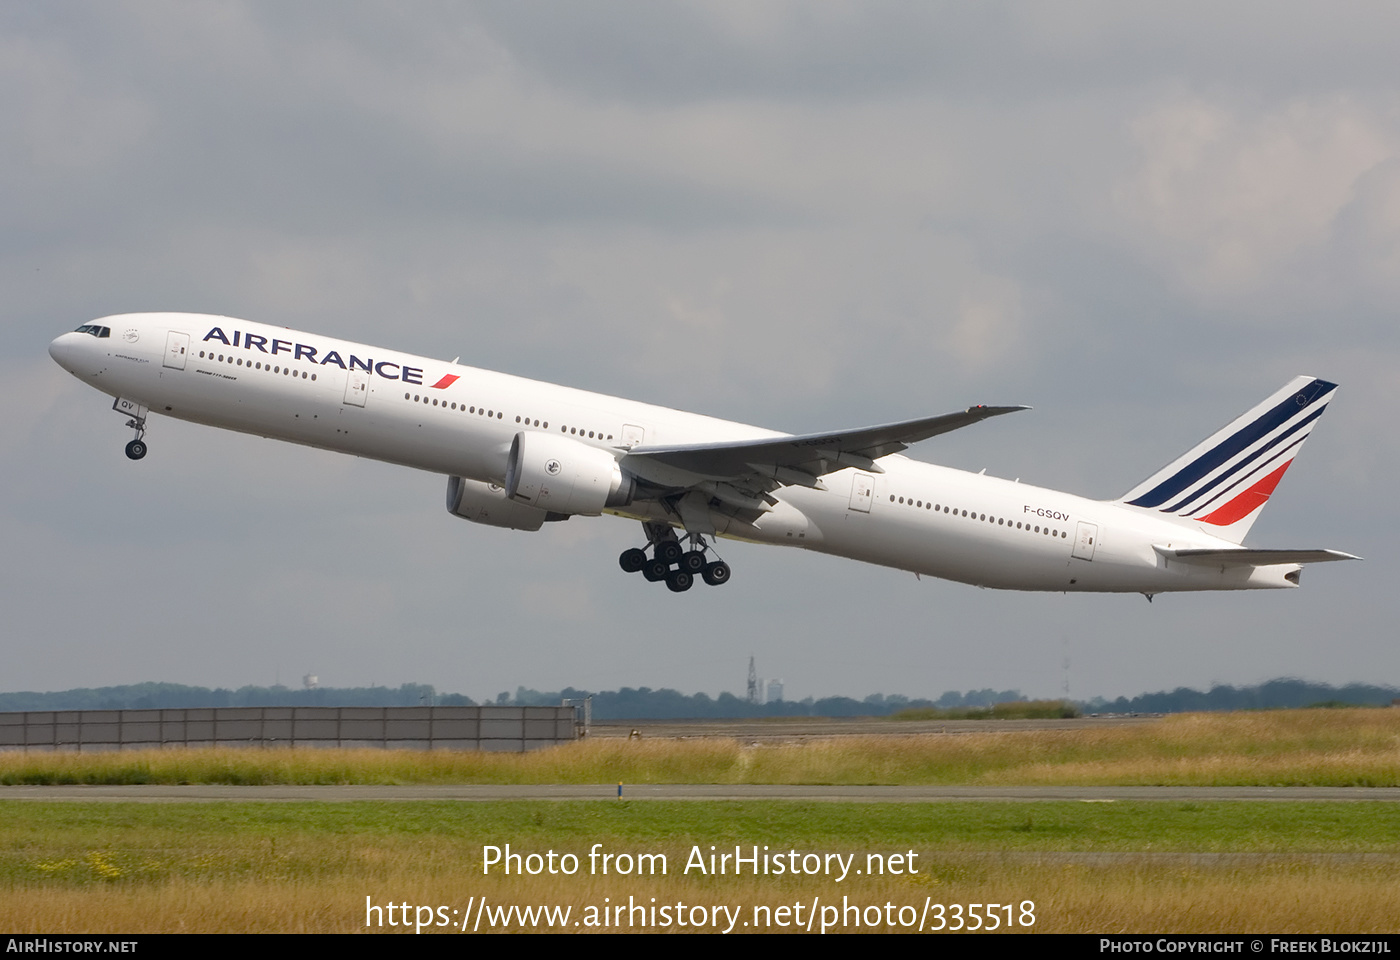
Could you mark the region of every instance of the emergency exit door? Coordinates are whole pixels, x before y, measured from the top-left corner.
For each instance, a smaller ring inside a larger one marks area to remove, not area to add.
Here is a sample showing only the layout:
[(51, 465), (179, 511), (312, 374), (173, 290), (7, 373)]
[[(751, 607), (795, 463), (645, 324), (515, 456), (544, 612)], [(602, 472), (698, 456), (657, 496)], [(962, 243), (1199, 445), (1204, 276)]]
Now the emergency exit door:
[(873, 491), (874, 481), (871, 475), (856, 472), (853, 476), (853, 485), (849, 509), (855, 511), (869, 513), (873, 500)]
[(344, 399), (344, 404), (365, 407), (369, 384), (369, 373), (361, 370), (351, 370), (348, 374), (347, 384)]
[(169, 331), (167, 339), (167, 346), (164, 361), (164, 367), (180, 370), (185, 370), (190, 341), (190, 334), (174, 331)]
[(1094, 524), (1082, 521), (1078, 523), (1075, 542), (1071, 556), (1088, 561), (1092, 561), (1095, 549), (1095, 542), (1098, 537), (1098, 526)]

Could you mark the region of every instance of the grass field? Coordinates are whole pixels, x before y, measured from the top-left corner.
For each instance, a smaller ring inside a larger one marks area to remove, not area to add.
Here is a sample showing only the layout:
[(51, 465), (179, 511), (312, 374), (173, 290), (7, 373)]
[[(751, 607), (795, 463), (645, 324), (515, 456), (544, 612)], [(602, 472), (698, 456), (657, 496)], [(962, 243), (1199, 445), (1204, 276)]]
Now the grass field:
[(0, 784), (129, 783), (322, 784), (499, 783), (748, 783), (835, 784), (1400, 786), (1400, 710), (1354, 709), (1179, 715), (1152, 724), (1046, 731), (844, 737), (787, 744), (745, 745), (733, 740), (596, 740), (524, 754), (443, 752), (235, 749), (145, 751), (101, 754), (0, 753)]
[[(1013, 904), (1013, 916), (1030, 899), (1037, 931), (1392, 931), (1400, 885), (1400, 816), (1389, 803), (874, 804), (750, 802), (614, 802), (100, 804), (1, 802), (0, 924), (11, 931), (268, 931), (349, 932), (365, 930), (366, 902), (420, 905), (461, 911), (483, 896), (491, 906), (569, 906), (571, 924), (587, 909), (621, 902), (725, 906), (751, 922), (755, 907), (885, 905), (922, 910), (924, 904)], [(712, 845), (721, 853), (735, 847), (856, 856), (844, 880), (832, 876), (719, 876), (683, 871), (694, 845), (707, 857)], [(506, 876), (499, 867), (483, 876), (483, 846), (508, 844), (519, 854), (573, 853), (580, 864), (575, 875)], [(603, 852), (666, 855), (664, 877), (590, 873), (589, 854), (596, 843)], [(904, 854), (918, 853), (899, 875), (856, 875), (871, 855)]]
[[(865, 803), (560, 801), (353, 803), (48, 803), (4, 800), (0, 793), (0, 926), (18, 932), (355, 932), (378, 916), (373, 931), (402, 932), (405, 916), (456, 926), (474, 910), (484, 929), (591, 929), (622, 902), (636, 930), (653, 905), (675, 910), (676, 903), (737, 929), (789, 930), (819, 916), (836, 930), (901, 929), (905, 919), (943, 925), (970, 924), (969, 905), (980, 904), (977, 924), (991, 924), (986, 904), (997, 904), (997, 925), (1039, 932), (1390, 932), (1400, 925), (1400, 805), (1378, 802)], [(977, 784), (1400, 785), (1400, 710), (1321, 710), (1170, 717), (1154, 724), (1059, 731), (856, 737), (756, 746), (729, 741), (592, 741), (526, 755), (349, 751), (232, 750), (91, 754), (0, 754), (2, 783), (686, 783)], [(886, 865), (898, 874), (716, 876), (685, 870), (693, 849), (721, 854), (738, 846), (844, 858), (849, 870)], [(509, 844), (516, 854), (573, 854), (577, 873), (524, 876), (483, 871), (483, 846)], [(588, 856), (596, 843), (601, 853), (666, 856), (666, 875), (593, 874)], [(570, 910), (526, 920), (493, 912), (511, 906)], [(386, 914), (389, 903), (426, 909)]]

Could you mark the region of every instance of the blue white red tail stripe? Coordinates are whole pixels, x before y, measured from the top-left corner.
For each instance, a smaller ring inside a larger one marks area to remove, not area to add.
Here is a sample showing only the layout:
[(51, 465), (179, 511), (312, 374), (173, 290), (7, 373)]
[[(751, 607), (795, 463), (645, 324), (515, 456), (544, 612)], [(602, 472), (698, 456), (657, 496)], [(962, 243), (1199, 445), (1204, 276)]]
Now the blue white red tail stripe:
[(1127, 501), (1135, 506), (1158, 507), (1169, 498), (1175, 496), (1225, 462), (1292, 419), (1335, 389), (1336, 384), (1314, 378), (1297, 390), (1288, 389), (1286, 398), (1252, 421), (1232, 431), (1238, 421), (1225, 428), (1221, 433), (1230, 432), (1221, 439), (1218, 433), (1188, 455), (1207, 448), (1187, 464), (1138, 497)]
[(1220, 526), (1227, 526), (1235, 524), (1262, 506), (1270, 496), (1292, 461), (1290, 459), (1223, 505), (1210, 513), (1198, 518), (1202, 521)]
[(1337, 384), (1315, 378), (1301, 376), (1124, 495), (1119, 502), (1212, 525), (1230, 527), (1239, 542), (1333, 396)]
[(1284, 465), (1291, 462), (1296, 453), (1296, 449), (1306, 437), (1299, 437), (1262, 463), (1258, 468), (1249, 471), (1233, 482), (1217, 487), (1218, 492), (1201, 503), (1197, 497), (1190, 498), (1195, 505), (1188, 505), (1190, 509), (1173, 509), (1166, 512), (1179, 513), (1184, 516), (1192, 516), (1211, 507), (1223, 497), (1232, 496), (1243, 485), (1251, 482), (1261, 474), (1273, 471), (1282, 460)]

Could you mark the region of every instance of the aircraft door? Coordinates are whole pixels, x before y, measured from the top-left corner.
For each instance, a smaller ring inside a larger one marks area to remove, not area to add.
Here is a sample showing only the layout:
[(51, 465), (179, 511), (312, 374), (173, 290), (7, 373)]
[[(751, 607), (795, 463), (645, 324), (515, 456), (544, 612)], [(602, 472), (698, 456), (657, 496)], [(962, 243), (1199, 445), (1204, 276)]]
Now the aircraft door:
[(623, 446), (629, 449), (643, 443), (645, 431), (643, 427), (630, 424), (623, 424), (621, 436)]
[(174, 331), (169, 331), (167, 339), (167, 345), (164, 360), (164, 367), (180, 370), (185, 370), (189, 349), (190, 339), (190, 334)]
[(1082, 521), (1078, 523), (1075, 542), (1071, 556), (1088, 561), (1092, 561), (1098, 532), (1097, 525)]
[(870, 512), (873, 501), (873, 490), (874, 482), (873, 477), (867, 474), (857, 472), (853, 474), (853, 481), (851, 498), (849, 506), (850, 510), (866, 513)]
[(369, 373), (362, 370), (350, 370), (348, 374), (346, 390), (344, 398), (344, 404), (362, 407), (366, 405), (369, 383)]

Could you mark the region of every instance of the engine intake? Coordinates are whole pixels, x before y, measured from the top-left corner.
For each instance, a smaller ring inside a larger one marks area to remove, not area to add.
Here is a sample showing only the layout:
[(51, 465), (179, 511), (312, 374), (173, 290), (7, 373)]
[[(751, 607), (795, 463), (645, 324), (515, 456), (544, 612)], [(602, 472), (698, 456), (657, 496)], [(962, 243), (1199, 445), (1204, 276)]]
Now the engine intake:
[(502, 487), (452, 475), (448, 480), (446, 503), (449, 512), (460, 518), (487, 525), (527, 531), (538, 531), (548, 518), (546, 511), (509, 499)]
[(507, 465), (505, 493), (513, 502), (540, 510), (564, 514), (599, 515), (605, 507), (621, 506), (631, 502), (635, 489), (635, 481), (623, 472), (614, 456), (606, 450), (584, 444), (570, 438), (548, 434), (519, 432), (514, 438)]

